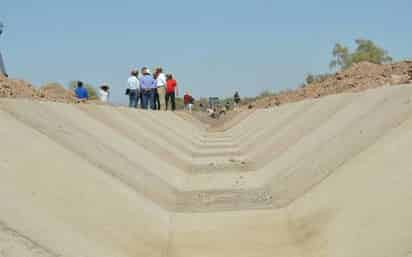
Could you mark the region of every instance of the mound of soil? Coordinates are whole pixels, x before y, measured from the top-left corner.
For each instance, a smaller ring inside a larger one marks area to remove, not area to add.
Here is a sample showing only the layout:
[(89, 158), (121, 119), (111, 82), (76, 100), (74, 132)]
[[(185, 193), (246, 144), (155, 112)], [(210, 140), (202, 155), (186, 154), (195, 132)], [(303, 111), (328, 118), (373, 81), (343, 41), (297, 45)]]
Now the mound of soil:
[(58, 84), (48, 84), (38, 89), (37, 89), (31, 84), (25, 81), (21, 80), (17, 80), (9, 79), (0, 74), (0, 97), (15, 98), (23, 98), (34, 99), (38, 100), (60, 102), (69, 103), (73, 103), (76, 101), (73, 92), (64, 88), (64, 87)]
[(64, 88), (63, 85), (51, 83), (53, 84), (48, 84), (40, 88), (37, 93), (39, 97), (45, 99), (49, 101), (64, 102), (76, 102), (75, 97), (73, 92)]
[(11, 80), (7, 78), (2, 75), (0, 75), (0, 97), (22, 98), (31, 98), (36, 97), (36, 93), (37, 94), (36, 90), (31, 84), (21, 80)]
[(396, 63), (380, 65), (367, 62), (356, 64), (349, 68), (328, 77), (322, 81), (313, 83), (297, 89), (293, 90), (284, 91), (272, 96), (258, 100), (253, 105), (258, 108), (262, 108), (284, 104), (286, 103), (300, 101), (309, 98), (316, 98), (328, 95), (346, 92), (356, 92), (387, 85), (395, 85), (411, 83), (412, 81), (412, 61), (404, 61)]

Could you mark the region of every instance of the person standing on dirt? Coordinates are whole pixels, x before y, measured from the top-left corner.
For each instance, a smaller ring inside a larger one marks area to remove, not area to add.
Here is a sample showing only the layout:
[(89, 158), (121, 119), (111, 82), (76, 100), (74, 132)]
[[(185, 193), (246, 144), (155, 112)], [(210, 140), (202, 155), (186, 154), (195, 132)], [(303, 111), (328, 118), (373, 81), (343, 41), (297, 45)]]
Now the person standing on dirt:
[(166, 76), (163, 72), (163, 69), (160, 67), (156, 69), (155, 73), (155, 77), (157, 84), (156, 88), (157, 90), (157, 104), (158, 110), (163, 110), (165, 109), (166, 89)]
[(107, 103), (108, 103), (110, 95), (110, 87), (106, 84), (108, 83), (105, 83), (100, 87), (99, 92), (99, 97), (102, 102)]
[(126, 95), (130, 96), (129, 97), (129, 107), (132, 108), (137, 108), (140, 96), (140, 83), (137, 77), (138, 77), (139, 72), (136, 70), (132, 70), (130, 74), (130, 76), (127, 82), (128, 86), (126, 90)]
[[(8, 77), (8, 75), (6, 71), (5, 67), (1, 53), (0, 51), (0, 74), (5, 75), (3, 76)], [(3, 23), (0, 22), (0, 36), (2, 35), (4, 27)]]
[(225, 105), (226, 111), (229, 111), (230, 110), (230, 106), (231, 106), (229, 101), (227, 101)]
[[(156, 110), (160, 110), (160, 100), (157, 87), (156, 87), (154, 91), (154, 109)], [(159, 74), (155, 73), (154, 72), (153, 77), (157, 82), (157, 75)]]
[(149, 69), (145, 69), (143, 73), (143, 77), (141, 77), (140, 82), (140, 87), (142, 91), (142, 101), (141, 103), (142, 109), (148, 109), (150, 106), (150, 109), (155, 110), (155, 99), (156, 81), (151, 74)]
[(235, 109), (238, 109), (239, 108), (241, 99), (238, 91), (236, 91), (234, 95), (234, 99)]
[(168, 110), (169, 100), (170, 99), (171, 100), (172, 110), (173, 111), (175, 111), (176, 107), (176, 103), (175, 99), (178, 94), (178, 92), (177, 83), (172, 74), (168, 74), (166, 77), (166, 89), (165, 104), (166, 110)]
[(192, 112), (193, 102), (194, 104), (194, 99), (190, 94), (188, 91), (186, 91), (184, 97), (184, 102), (185, 110), (190, 111), (188, 112)]
[(0, 74), (5, 75), (3, 76), (8, 77), (8, 75), (6, 71), (5, 67), (1, 53), (0, 51)]
[(78, 101), (83, 102), (87, 101), (89, 97), (87, 89), (83, 86), (83, 82), (79, 81), (78, 80), (77, 87), (74, 91), (76, 97)]

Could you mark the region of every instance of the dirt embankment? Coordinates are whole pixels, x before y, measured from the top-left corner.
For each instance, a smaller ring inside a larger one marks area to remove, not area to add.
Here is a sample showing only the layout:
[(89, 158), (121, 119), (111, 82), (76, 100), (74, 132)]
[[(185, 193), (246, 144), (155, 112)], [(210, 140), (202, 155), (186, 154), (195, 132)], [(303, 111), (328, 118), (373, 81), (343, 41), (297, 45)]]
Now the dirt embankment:
[(38, 91), (39, 98), (40, 97), (50, 101), (65, 102), (75, 102), (75, 97), (73, 92), (64, 88), (64, 87), (58, 84), (48, 84), (46, 85), (41, 87)]
[(31, 98), (36, 96), (36, 90), (31, 84), (21, 80), (12, 80), (7, 78), (0, 74), (0, 97), (11, 97), (15, 98), (19, 97), (26, 98)]
[(349, 68), (328, 77), (322, 81), (312, 83), (303, 87), (293, 90), (284, 91), (273, 96), (261, 99), (252, 104), (257, 108), (266, 108), (271, 106), (275, 106), (291, 102), (301, 101), (307, 98), (317, 98), (333, 94), (337, 94), (345, 92), (358, 92), (377, 87), (388, 85), (396, 85), (410, 83), (412, 82), (412, 61), (405, 61), (396, 63), (380, 65), (366, 62), (356, 64)]
[[(326, 77), (324, 80), (315, 82), (305, 86), (292, 90), (285, 90), (272, 96), (262, 98), (242, 106), (241, 110), (246, 110), (252, 108), (267, 108), (293, 102), (301, 101), (310, 98), (317, 98), (329, 95), (347, 92), (358, 92), (373, 88), (389, 85), (395, 85), (412, 83), (412, 61), (404, 61), (396, 63), (380, 65), (367, 62), (356, 64), (349, 68)], [(217, 120), (209, 117), (205, 113), (195, 115), (198, 119), (207, 124), (213, 129), (218, 129), (226, 124), (226, 122), (239, 114), (239, 112), (230, 112), (230, 115), (225, 115), (225, 117)]]
[(73, 92), (64, 88), (63, 86), (56, 84), (48, 84), (44, 86), (39, 88), (35, 88), (32, 84), (22, 80), (17, 80), (9, 79), (1, 75), (0, 76), (0, 97), (17, 98), (24, 98), (40, 100), (70, 103), (74, 103), (76, 101)]

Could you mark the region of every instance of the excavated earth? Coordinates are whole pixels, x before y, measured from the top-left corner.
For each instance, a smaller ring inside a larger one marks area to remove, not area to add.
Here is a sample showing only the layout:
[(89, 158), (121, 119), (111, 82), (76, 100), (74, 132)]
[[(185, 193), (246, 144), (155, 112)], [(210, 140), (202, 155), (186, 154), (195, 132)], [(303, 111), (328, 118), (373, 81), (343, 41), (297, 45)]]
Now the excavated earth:
[(393, 85), (406, 84), (412, 81), (412, 60), (407, 60), (399, 62), (387, 64), (377, 64), (365, 62), (354, 64), (349, 68), (330, 75), (321, 81), (317, 81), (294, 90), (286, 90), (274, 95), (274, 96), (261, 99), (251, 104), (255, 107), (262, 108), (273, 106), (278, 106), (282, 104), (299, 101), (310, 98), (317, 98), (329, 95), (342, 93), (345, 92), (359, 92), (373, 88), (389, 85)]
[(272, 108), (241, 112), (225, 124), (224, 131), (210, 132), (207, 126), (186, 113), (147, 112), (119, 107), (96, 105), (76, 105), (64, 103), (4, 98), (0, 99), (0, 257), (38, 256), (109, 257), (223, 257), (354, 256), (365, 257), (412, 257), (412, 89), (412, 85), (398, 85), (301, 101)]
[(36, 88), (31, 84), (23, 80), (9, 79), (0, 74), (0, 98), (21, 98), (38, 100), (45, 101), (49, 101), (69, 103), (75, 103), (76, 100), (72, 91), (66, 89), (62, 86), (56, 83), (47, 84), (39, 88)]

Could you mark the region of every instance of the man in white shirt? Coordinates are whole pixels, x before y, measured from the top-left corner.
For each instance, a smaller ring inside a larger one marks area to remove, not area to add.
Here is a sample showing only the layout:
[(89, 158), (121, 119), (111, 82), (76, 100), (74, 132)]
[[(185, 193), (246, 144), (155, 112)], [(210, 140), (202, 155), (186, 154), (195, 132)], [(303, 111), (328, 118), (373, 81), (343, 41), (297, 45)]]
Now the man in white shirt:
[(155, 74), (157, 84), (157, 91), (159, 99), (159, 103), (158, 109), (161, 110), (165, 110), (165, 106), (166, 90), (166, 75), (163, 73), (163, 69), (161, 68), (157, 68)]
[(140, 83), (138, 78), (138, 73), (140, 73), (136, 70), (132, 70), (134, 71), (131, 71), (131, 75), (128, 80), (128, 88), (126, 89), (126, 93), (129, 97), (129, 107), (133, 108), (137, 108), (140, 97)]

